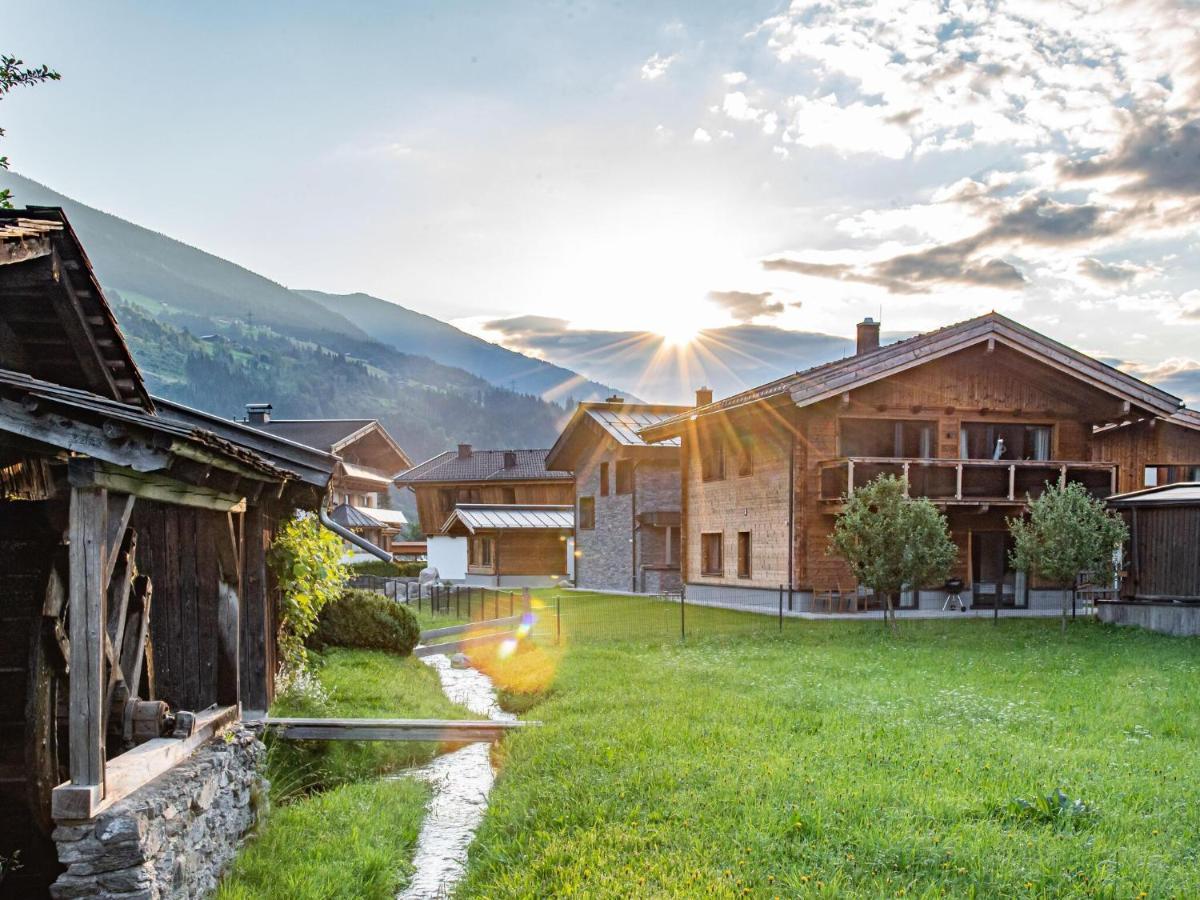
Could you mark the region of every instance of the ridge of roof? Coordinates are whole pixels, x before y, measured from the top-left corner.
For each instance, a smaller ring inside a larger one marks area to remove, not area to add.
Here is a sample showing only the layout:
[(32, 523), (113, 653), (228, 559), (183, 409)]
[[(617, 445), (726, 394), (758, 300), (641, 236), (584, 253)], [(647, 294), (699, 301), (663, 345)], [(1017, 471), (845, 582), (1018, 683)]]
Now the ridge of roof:
[[(550, 471), (571, 472), (570, 463), (561, 459), (573, 437), (586, 419), (590, 419), (611, 439), (621, 445), (668, 450), (679, 446), (678, 438), (669, 437), (658, 441), (648, 441), (641, 436), (641, 429), (655, 423), (644, 423), (620, 421), (622, 415), (630, 417), (640, 416), (651, 417), (662, 414), (664, 420), (689, 411), (693, 408), (682, 404), (665, 404), (600, 401), (583, 401), (578, 404), (547, 454), (546, 465)], [(616, 416), (618, 421), (609, 421), (606, 414)]]
[[(495, 481), (555, 481), (571, 478), (569, 474), (545, 469), (545, 462), (548, 449), (472, 449), (468, 457), (459, 457), (457, 450), (447, 450), (404, 471), (392, 479), (399, 487), (417, 483), (457, 483)], [(507, 453), (516, 454), (516, 467), (504, 468), (502, 455)]]
[[(1100, 370), (1100, 374), (1135, 383), (1146, 395), (1156, 395), (1161, 414), (1167, 416), (1180, 411), (1183, 401), (1169, 393), (1023, 325), (995, 311), (947, 325), (894, 342), (864, 353), (851, 355), (814, 366), (731, 396), (643, 429), (641, 435), (647, 439), (679, 433), (680, 427), (686, 422), (789, 393), (797, 406), (804, 406), (859, 385), (864, 379), (854, 379), (855, 370), (868, 368), (925, 348), (957, 333), (967, 336), (973, 341), (990, 335), (1003, 338), (1002, 329), (1011, 330), (1020, 339), (1045, 345), (1049, 349)], [(814, 382), (818, 376), (835, 376), (840, 374), (849, 376), (843, 383)], [(910, 366), (897, 363), (872, 377), (870, 381)], [(931, 351), (930, 360), (915, 358), (908, 362), (913, 366), (938, 358)], [(1076, 376), (1086, 381), (1085, 372)], [(980, 330), (977, 336), (969, 333), (976, 329)]]

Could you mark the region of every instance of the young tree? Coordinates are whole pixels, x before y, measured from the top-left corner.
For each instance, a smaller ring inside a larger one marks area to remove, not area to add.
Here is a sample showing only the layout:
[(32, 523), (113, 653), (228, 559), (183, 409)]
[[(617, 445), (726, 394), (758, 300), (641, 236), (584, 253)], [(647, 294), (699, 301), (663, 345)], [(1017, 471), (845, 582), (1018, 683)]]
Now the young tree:
[[(26, 67), (23, 61), (10, 55), (0, 54), (0, 100), (14, 87), (39, 83), (49, 80), (59, 80), (61, 76), (44, 65), (39, 67)], [(11, 191), (7, 189), (0, 189), (0, 208), (12, 208)], [(7, 156), (0, 156), (0, 168), (9, 169), (9, 163)], [(4, 129), (0, 127), (0, 137), (4, 136)]]
[(913, 499), (905, 496), (905, 480), (891, 476), (880, 476), (848, 497), (843, 510), (836, 520), (828, 551), (847, 560), (858, 581), (885, 597), (886, 615), (895, 631), (896, 621), (891, 595), (907, 586), (916, 591), (923, 585), (944, 580), (957, 555), (957, 549), (950, 537), (947, 520), (928, 499)]
[[(1037, 498), (1029, 501), (1027, 517), (1010, 518), (1007, 522), (1016, 543), (1010, 560), (1015, 568), (1061, 584), (1070, 583), (1073, 602), (1078, 575), (1083, 572), (1093, 572), (1108, 580), (1114, 577), (1115, 553), (1127, 538), (1128, 530), (1118, 515), (1107, 509), (1102, 501), (1092, 497), (1081, 484), (1069, 483), (1062, 486), (1050, 486)], [(1064, 591), (1062, 614), (1062, 629), (1065, 633), (1070, 604)]]

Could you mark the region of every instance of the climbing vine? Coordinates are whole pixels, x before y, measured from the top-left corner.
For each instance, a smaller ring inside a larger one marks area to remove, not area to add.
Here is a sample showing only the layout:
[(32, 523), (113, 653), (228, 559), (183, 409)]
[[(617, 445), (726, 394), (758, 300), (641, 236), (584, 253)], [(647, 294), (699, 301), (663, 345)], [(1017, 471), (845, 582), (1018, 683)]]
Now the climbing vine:
[(279, 682), (284, 688), (307, 671), (305, 640), (315, 629), (320, 610), (341, 595), (350, 573), (341, 561), (344, 551), (341, 539), (321, 526), (316, 516), (310, 513), (299, 513), (287, 521), (277, 533), (270, 552), (270, 562), (282, 592), (279, 646), (282, 664)]

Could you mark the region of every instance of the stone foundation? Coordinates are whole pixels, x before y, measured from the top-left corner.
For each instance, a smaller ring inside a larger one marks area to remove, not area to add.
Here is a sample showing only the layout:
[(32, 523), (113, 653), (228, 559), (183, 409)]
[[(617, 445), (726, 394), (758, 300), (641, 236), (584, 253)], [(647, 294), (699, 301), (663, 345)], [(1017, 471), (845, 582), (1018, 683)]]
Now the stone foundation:
[(53, 833), (61, 863), (68, 867), (49, 890), (53, 898), (120, 898), (124, 900), (151, 900), (204, 897), (214, 892), (220, 877), (256, 821), (266, 798), (267, 784), (259, 772), (266, 749), (251, 729), (240, 725), (208, 742), (185, 761), (105, 810), (92, 820), (60, 823)]

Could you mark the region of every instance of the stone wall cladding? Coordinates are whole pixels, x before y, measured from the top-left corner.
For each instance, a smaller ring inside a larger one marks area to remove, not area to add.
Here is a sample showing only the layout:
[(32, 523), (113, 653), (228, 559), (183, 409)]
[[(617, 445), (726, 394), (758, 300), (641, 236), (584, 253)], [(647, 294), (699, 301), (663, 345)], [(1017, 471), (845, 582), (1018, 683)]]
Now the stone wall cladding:
[(90, 821), (59, 824), (53, 834), (60, 860), (68, 868), (49, 890), (52, 898), (119, 898), (123, 900), (170, 900), (205, 897), (215, 892), (219, 879), (255, 823), (266, 796), (267, 783), (260, 774), (265, 748), (252, 729), (239, 725), (199, 748), (189, 759), (135, 791)]
[[(597, 590), (617, 590), (628, 591), (632, 589), (632, 494), (616, 495), (615, 490), (616, 454), (610, 451), (602, 455), (596, 454), (585, 467), (576, 472), (576, 497), (592, 496), (595, 500), (595, 528), (590, 530), (576, 529), (576, 550), (579, 554), (576, 564), (576, 582), (578, 587)], [(609, 464), (609, 496), (600, 496), (599, 470), (601, 461)]]

